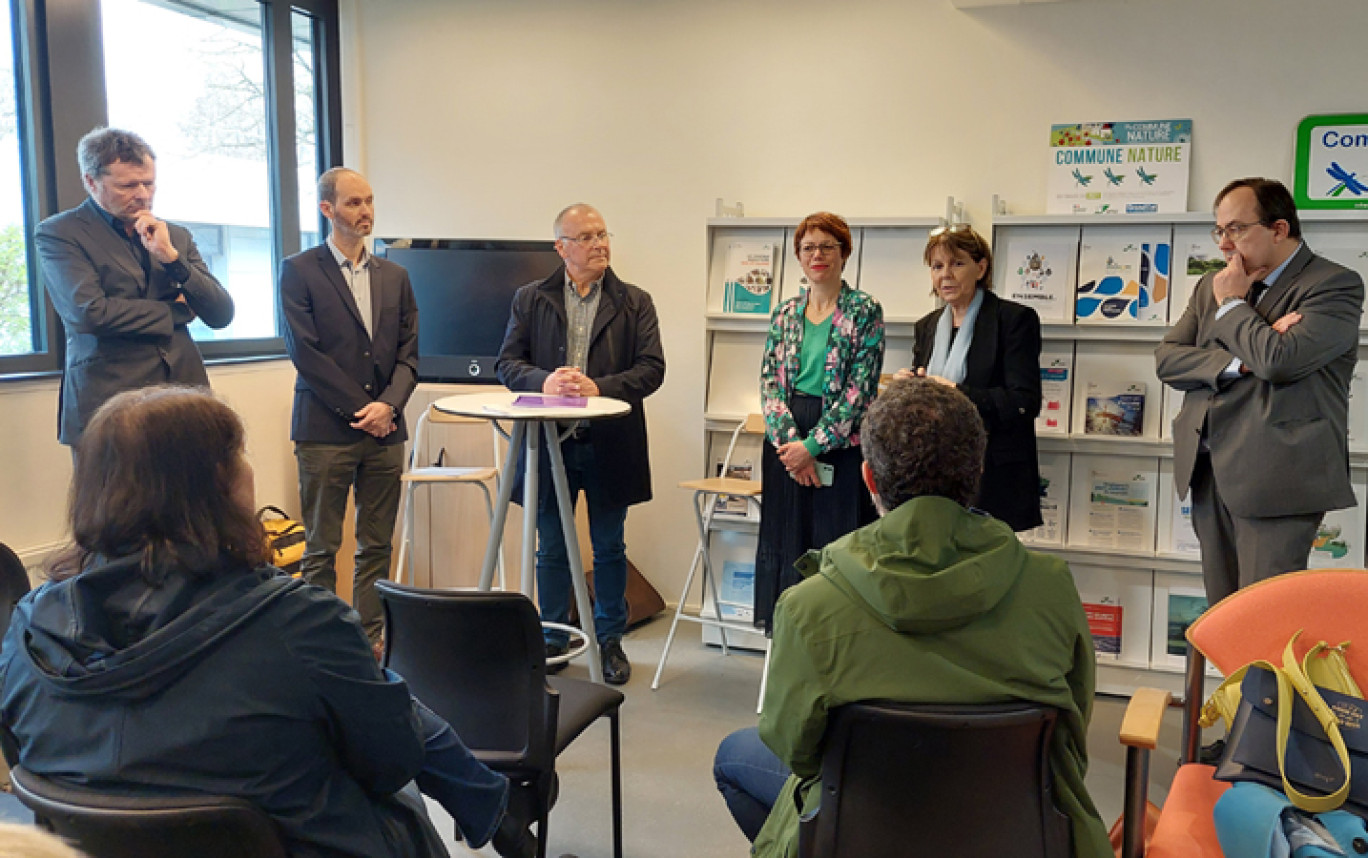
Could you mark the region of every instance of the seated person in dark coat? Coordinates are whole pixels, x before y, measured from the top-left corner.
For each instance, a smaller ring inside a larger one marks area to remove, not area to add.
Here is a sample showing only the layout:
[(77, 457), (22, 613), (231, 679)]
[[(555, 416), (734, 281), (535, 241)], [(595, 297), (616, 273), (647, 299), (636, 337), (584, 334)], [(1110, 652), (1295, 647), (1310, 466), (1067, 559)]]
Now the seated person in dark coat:
[(74, 546), (56, 565), (52, 580), (20, 601), (0, 654), (0, 726), (17, 747), (19, 764), (36, 773), (115, 792), (191, 791), (250, 799), (275, 819), (291, 856), (445, 856), (412, 783), (445, 806), (470, 846), (493, 840), (501, 855), (531, 856), (536, 844), (524, 825), (505, 812), (510, 785), (472, 756), (447, 724), (412, 698), (402, 678), (378, 668), (356, 613), (332, 594), (268, 567), (263, 531), (255, 517), (253, 472), (244, 455), (244, 425), (231, 409), (200, 388), (156, 387), (117, 394), (99, 410), (80, 441), (69, 505)]

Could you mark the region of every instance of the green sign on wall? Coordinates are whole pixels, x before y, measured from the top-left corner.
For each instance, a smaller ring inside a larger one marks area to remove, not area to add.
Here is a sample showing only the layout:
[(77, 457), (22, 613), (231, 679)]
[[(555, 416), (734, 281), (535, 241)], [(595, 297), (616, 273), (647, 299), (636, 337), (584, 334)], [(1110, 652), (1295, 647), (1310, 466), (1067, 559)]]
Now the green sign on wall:
[(1368, 114), (1339, 114), (1306, 117), (1299, 125), (1297, 136), (1294, 193), (1297, 206), (1304, 209), (1368, 209)]

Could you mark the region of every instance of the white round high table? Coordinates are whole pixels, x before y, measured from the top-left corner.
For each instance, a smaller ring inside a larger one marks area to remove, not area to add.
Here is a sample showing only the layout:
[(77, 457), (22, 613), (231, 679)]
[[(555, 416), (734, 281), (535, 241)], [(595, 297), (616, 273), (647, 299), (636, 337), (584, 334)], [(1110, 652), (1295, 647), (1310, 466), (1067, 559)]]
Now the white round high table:
[(521, 572), (521, 591), (531, 597), (535, 578), (536, 523), (539, 494), (539, 454), (544, 434), (568, 557), (577, 609), (586, 643), (591, 680), (603, 682), (601, 661), (595, 634), (593, 608), (590, 604), (560, 443), (568, 433), (561, 434), (557, 421), (571, 423), (621, 417), (630, 412), (630, 404), (609, 397), (592, 397), (571, 401), (538, 393), (501, 390), (497, 392), (449, 396), (433, 402), (433, 407), (444, 412), (467, 417), (512, 421), (508, 448), (478, 587), (483, 590), (491, 589), (512, 492), (519, 451), (525, 451)]

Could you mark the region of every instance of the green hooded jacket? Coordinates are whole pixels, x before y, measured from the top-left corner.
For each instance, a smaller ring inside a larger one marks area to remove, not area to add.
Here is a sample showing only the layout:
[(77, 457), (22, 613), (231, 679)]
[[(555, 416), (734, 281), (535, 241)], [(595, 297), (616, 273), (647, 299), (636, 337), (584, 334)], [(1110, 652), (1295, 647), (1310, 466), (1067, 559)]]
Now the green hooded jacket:
[(760, 738), (794, 771), (754, 845), (752, 854), (764, 858), (796, 856), (799, 815), (816, 809), (823, 738), (830, 710), (847, 703), (873, 699), (926, 703), (996, 703), (1028, 700), (1061, 710), (1050, 751), (1056, 804), (1072, 821), (1075, 858), (1103, 858), (1112, 854), (1104, 827), (1083, 783), (1087, 767), (1086, 732), (1093, 700), (1095, 672), (1094, 651), (1082, 604), (1065, 562), (1024, 548), (1007, 525), (944, 498), (927, 496), (909, 500), (879, 520), (807, 556), (798, 564), (807, 580), (785, 592), (776, 608), (770, 676), (759, 726)]

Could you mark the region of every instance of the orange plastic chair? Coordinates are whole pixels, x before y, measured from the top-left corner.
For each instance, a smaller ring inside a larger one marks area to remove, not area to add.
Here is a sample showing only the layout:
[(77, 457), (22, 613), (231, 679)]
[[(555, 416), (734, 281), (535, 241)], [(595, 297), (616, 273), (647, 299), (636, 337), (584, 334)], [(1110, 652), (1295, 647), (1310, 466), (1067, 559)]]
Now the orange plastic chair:
[(1211, 811), (1228, 784), (1213, 779), (1214, 767), (1196, 763), (1201, 736), (1197, 721), (1203, 701), (1205, 663), (1207, 659), (1226, 676), (1257, 658), (1279, 662), (1285, 645), (1297, 630), (1305, 630), (1295, 648), (1299, 660), (1310, 647), (1323, 640), (1333, 644), (1350, 641), (1346, 656), (1352, 675), (1368, 682), (1368, 569), (1332, 569), (1295, 572), (1262, 581), (1238, 591), (1207, 610), (1187, 629), (1188, 649), (1181, 763), (1148, 847), (1142, 837), (1148, 778), (1148, 754), (1156, 746), (1161, 718), (1171, 699), (1168, 692), (1141, 688), (1132, 698), (1121, 727), (1121, 743), (1127, 747), (1125, 803), (1126, 824), (1121, 853), (1124, 858), (1223, 858), (1216, 835)]

